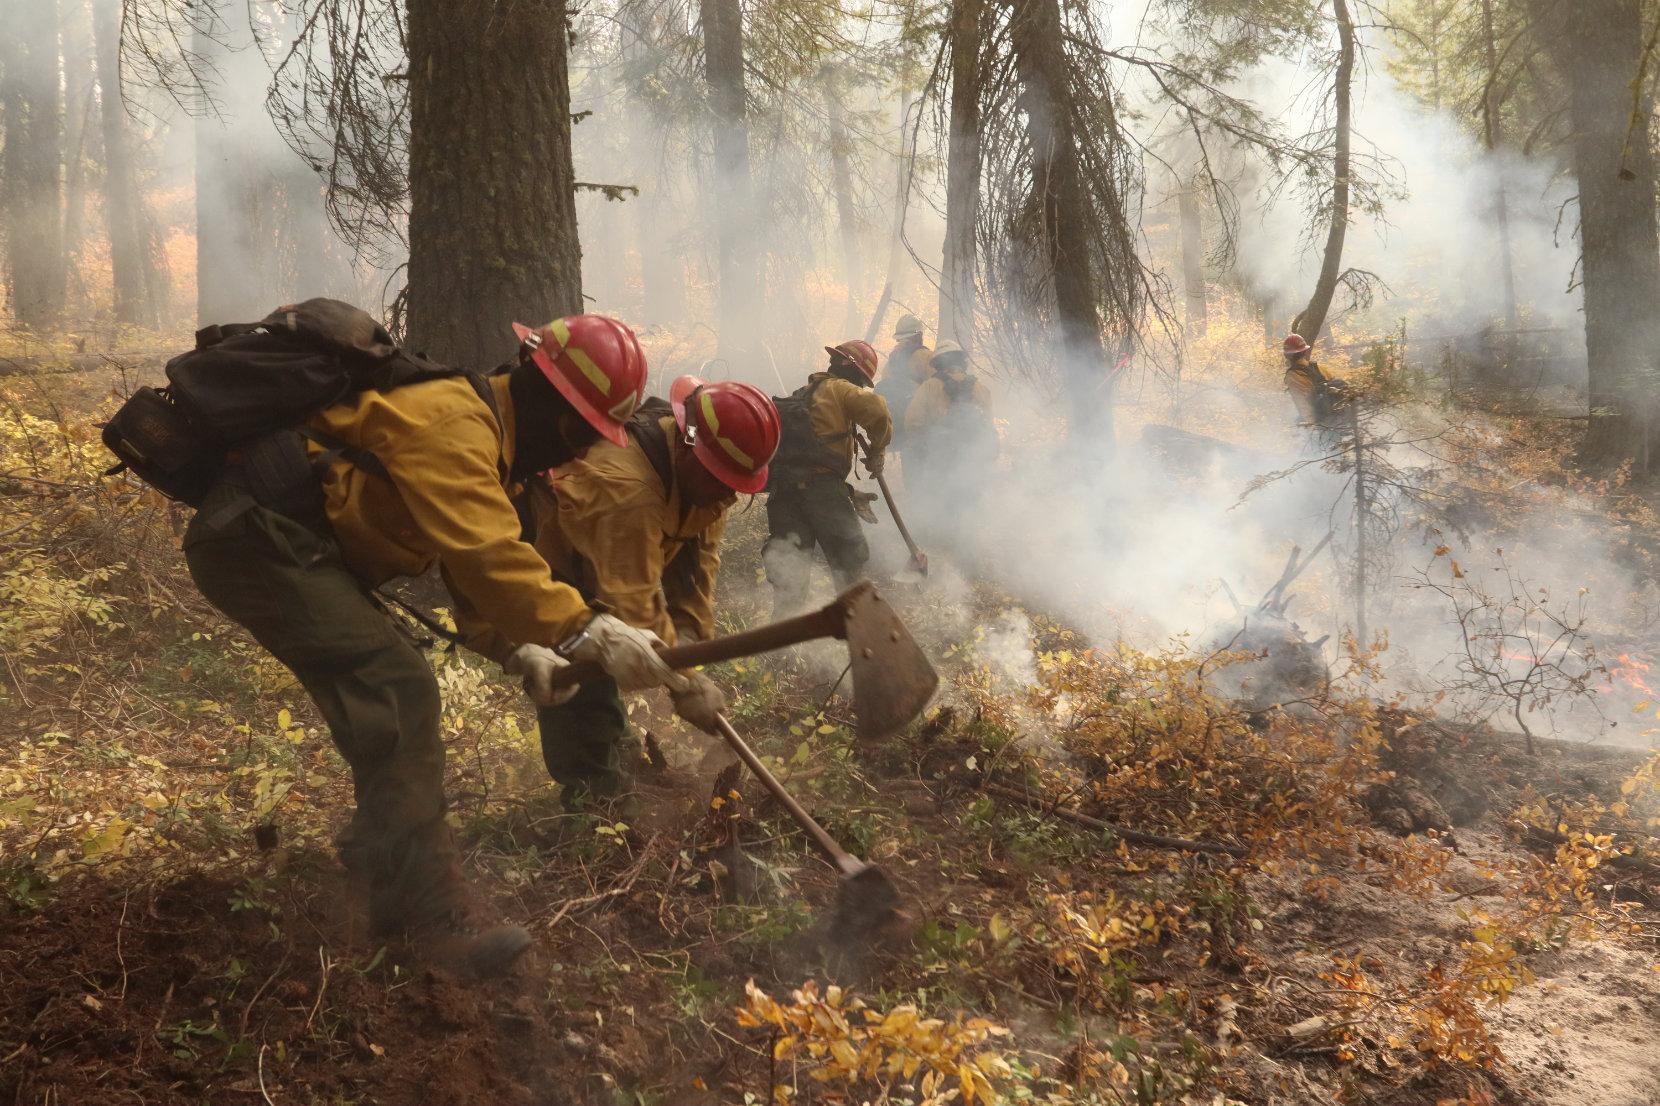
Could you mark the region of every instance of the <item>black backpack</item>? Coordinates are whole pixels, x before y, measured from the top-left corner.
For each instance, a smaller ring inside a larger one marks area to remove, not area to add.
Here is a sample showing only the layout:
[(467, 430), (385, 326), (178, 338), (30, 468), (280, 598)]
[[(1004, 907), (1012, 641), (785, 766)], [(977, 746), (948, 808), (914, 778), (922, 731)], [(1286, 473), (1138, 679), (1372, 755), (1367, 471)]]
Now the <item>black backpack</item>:
[(843, 478), (847, 475), (847, 463), (840, 453), (823, 441), (814, 430), (811, 418), (817, 389), (827, 377), (821, 377), (810, 381), (787, 396), (772, 398), (780, 419), (781, 432), (778, 448), (769, 466), (769, 490), (781, 482), (800, 482), (820, 473)]
[[(170, 498), (198, 507), (214, 485), (234, 467), (241, 483), (261, 504), (300, 517), (320, 510), (320, 476), (338, 456), (382, 476), (386, 472), (373, 455), (303, 425), (313, 415), (367, 389), (386, 391), (428, 380), (467, 375), (482, 400), (494, 410), (494, 398), (483, 378), (466, 370), (440, 365), (399, 349), (386, 330), (364, 311), (338, 300), (317, 298), (280, 308), (258, 323), (209, 326), (197, 332), (195, 348), (168, 361), (166, 387), (137, 389), (102, 429), (103, 442), (120, 461), (108, 473), (128, 469)], [(326, 453), (316, 461), (307, 456), (306, 437), (325, 445)]]

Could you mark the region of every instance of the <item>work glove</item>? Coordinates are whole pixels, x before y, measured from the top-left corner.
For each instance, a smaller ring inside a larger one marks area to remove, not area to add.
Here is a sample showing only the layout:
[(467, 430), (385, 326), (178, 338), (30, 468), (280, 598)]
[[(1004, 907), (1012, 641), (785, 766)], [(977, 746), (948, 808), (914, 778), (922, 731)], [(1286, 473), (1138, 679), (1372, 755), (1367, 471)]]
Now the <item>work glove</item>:
[(683, 681), (680, 687), (671, 689), (671, 695), (677, 715), (699, 729), (711, 734), (718, 734), (717, 717), (726, 710), (727, 702), (723, 691), (707, 676), (699, 672), (681, 673)]
[(552, 683), (554, 675), (558, 670), (569, 666), (570, 662), (550, 648), (534, 644), (527, 644), (516, 649), (506, 662), (505, 669), (508, 674), (522, 677), (524, 690), (538, 707), (557, 706), (567, 702), (577, 694), (579, 684), (556, 689)]
[(624, 693), (638, 692), (657, 686), (679, 687), (683, 678), (658, 657), (656, 648), (663, 644), (654, 632), (638, 629), (609, 614), (601, 614), (594, 617), (577, 643), (568, 654), (572, 660), (594, 662), (600, 665)]
[(864, 465), (870, 477), (875, 478), (883, 474), (884, 469), (885, 457), (883, 453), (866, 454), (864, 461)]

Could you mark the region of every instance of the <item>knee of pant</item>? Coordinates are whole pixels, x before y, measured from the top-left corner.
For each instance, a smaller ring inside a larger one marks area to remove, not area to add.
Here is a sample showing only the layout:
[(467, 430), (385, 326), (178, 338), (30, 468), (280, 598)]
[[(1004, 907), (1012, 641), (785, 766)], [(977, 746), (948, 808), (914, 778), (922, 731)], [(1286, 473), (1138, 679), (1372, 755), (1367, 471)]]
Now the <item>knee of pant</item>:
[(406, 760), (428, 759), (441, 778), (443, 749), (440, 733), (442, 702), (438, 684), (424, 657), (413, 647), (404, 642), (325, 670), (300, 673), (301, 679), (316, 701), (343, 756), (357, 769), (393, 757)]

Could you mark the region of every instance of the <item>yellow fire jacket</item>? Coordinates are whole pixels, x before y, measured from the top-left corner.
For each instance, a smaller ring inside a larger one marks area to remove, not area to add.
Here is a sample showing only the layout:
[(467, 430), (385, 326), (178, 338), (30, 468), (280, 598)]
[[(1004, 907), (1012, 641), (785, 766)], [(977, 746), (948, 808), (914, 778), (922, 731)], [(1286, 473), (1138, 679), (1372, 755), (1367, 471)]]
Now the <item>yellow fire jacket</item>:
[(874, 454), (881, 455), (893, 437), (893, 421), (886, 401), (872, 389), (860, 387), (827, 373), (814, 373), (808, 379), (821, 381), (814, 394), (811, 424), (816, 435), (827, 448), (844, 459), (844, 472), (851, 469), (854, 453), (852, 428), (856, 426), (864, 431)]
[(682, 503), (671, 462), (685, 450), (671, 415), (660, 420), (670, 444), (671, 466), (668, 488), (637, 444), (619, 447), (601, 441), (582, 458), (559, 468), (531, 487), (537, 529), (536, 548), (559, 579), (576, 586), (630, 625), (655, 631), (666, 644), (682, 638), (701, 640), (714, 636), (714, 590), (720, 563), (720, 547), (728, 506), (692, 508)]
[(557, 645), (585, 625), (592, 613), (576, 590), (551, 579), (541, 555), (521, 538), (521, 524), (507, 485), (514, 443), (514, 411), (505, 376), (491, 378), (500, 414), (499, 423), (465, 379), (459, 377), (412, 384), (390, 392), (366, 391), (311, 418), (310, 425), (374, 454), (389, 472), (390, 481), (341, 460), (333, 465), (324, 482), (326, 510), (349, 568), (372, 587), (397, 576), (418, 576), (437, 563), (456, 605), (455, 617), (469, 648), (501, 662), (517, 644)]
[[(924, 382), (918, 389), (907, 410), (905, 422), (906, 431), (910, 435), (921, 435), (945, 419), (951, 410), (953, 404), (946, 391), (944, 379), (937, 374)], [(982, 382), (976, 379), (967, 401), (990, 416), (992, 400), (989, 390)]]
[(1317, 424), (1324, 416), (1321, 400), (1322, 384), (1325, 378), (1317, 367), (1294, 364), (1289, 364), (1283, 376), (1284, 388), (1291, 397), (1297, 409), (1299, 422), (1306, 424)]

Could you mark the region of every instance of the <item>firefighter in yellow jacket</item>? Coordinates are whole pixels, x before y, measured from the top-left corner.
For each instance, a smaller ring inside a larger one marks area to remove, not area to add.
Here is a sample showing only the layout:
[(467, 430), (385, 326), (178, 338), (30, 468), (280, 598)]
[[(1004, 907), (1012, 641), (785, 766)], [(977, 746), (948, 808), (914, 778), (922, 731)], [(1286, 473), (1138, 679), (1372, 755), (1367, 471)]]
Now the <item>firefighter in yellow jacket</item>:
[(955, 512), (961, 505), (955, 497), (977, 489), (999, 452), (990, 392), (972, 371), (969, 355), (956, 342), (942, 342), (931, 357), (931, 375), (914, 396), (906, 415), (906, 465), (907, 487), (915, 489), (924, 501)]
[(652, 637), (607, 614), (596, 615), (575, 588), (551, 580), (544, 561), (522, 536), (509, 488), (581, 454), (600, 439), (625, 442), (624, 425), (643, 395), (646, 361), (632, 330), (612, 319), (576, 315), (535, 329), (514, 324), (521, 343), (516, 363), (487, 379), (485, 394), (457, 376), (359, 393), (313, 417), (309, 429), (339, 443), (322, 485), (325, 520), (304, 521), (256, 502), (234, 464), (209, 494), (183, 537), (186, 562), (201, 592), (289, 668), (313, 698), (353, 776), (357, 808), (338, 845), (349, 872), (367, 884), (371, 927), (377, 935), (409, 931), (485, 974), (505, 969), (531, 942), (519, 926), (478, 927), (445, 811), (439, 686), (427, 661), (370, 597), (369, 587), (439, 566), (470, 644), (523, 677), (534, 700), (549, 704), (566, 696), (550, 687), (553, 674), (572, 660), (596, 660), (624, 688), (644, 688), (672, 681), (675, 675), (655, 655)]
[(894, 424), (885, 400), (872, 389), (879, 357), (868, 343), (856, 339), (825, 349), (830, 358), (828, 370), (810, 375), (808, 383), (778, 404), (783, 433), (768, 485), (769, 536), (763, 551), (763, 562), (774, 593), (774, 615), (779, 618), (798, 611), (807, 600), (814, 546), (823, 550), (839, 589), (856, 582), (870, 556), (848, 482), (855, 453), (854, 432), (861, 432), (870, 445), (865, 465), (873, 476), (882, 470), (885, 450), (892, 438)]
[(895, 425), (895, 435), (888, 451), (898, 453), (903, 444), (903, 430), (907, 410), (917, 391), (932, 374), (930, 362), (933, 352), (925, 343), (923, 324), (915, 315), (905, 314), (897, 323), (894, 334), (895, 344), (888, 355), (875, 390), (886, 402)]
[[(780, 421), (769, 397), (751, 385), (732, 382), (706, 384), (692, 375), (674, 381), (670, 403), (650, 399), (627, 424), (631, 442), (625, 448), (602, 442), (583, 457), (553, 471), (532, 489), (537, 526), (536, 545), (555, 575), (632, 626), (651, 631), (666, 643), (705, 640), (714, 635), (714, 598), (727, 512), (740, 493), (753, 494), (766, 486), (769, 462), (778, 446)], [(586, 683), (569, 703), (541, 708), (538, 718), (545, 763), (573, 808), (621, 793), (627, 782), (620, 756), (629, 725), (616, 682), (607, 680)], [(715, 730), (714, 714), (725, 706), (720, 693), (702, 673), (679, 673), (683, 683), (671, 689), (680, 715), (704, 730)]]

